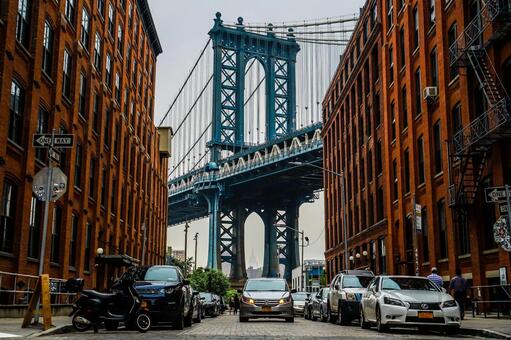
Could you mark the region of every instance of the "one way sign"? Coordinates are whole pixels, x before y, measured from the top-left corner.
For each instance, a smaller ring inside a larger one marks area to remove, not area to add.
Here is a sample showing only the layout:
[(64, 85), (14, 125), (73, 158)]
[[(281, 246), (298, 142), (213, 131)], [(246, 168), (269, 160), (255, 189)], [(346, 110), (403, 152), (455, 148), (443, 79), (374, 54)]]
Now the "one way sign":
[(485, 195), (486, 201), (487, 203), (504, 202), (507, 200), (506, 188), (504, 187), (491, 187), (489, 188), (485, 188)]
[(33, 134), (33, 146), (39, 148), (46, 148), (51, 146), (59, 148), (69, 148), (73, 147), (74, 139), (74, 134), (57, 134), (53, 135), (53, 140), (52, 138), (52, 134)]

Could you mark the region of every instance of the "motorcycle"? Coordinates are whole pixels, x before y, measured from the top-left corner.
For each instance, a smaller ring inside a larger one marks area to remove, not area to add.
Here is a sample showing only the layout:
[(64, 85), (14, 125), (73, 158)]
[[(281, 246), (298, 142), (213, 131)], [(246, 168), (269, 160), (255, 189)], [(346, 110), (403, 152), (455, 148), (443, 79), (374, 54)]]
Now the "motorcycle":
[(150, 329), (152, 322), (149, 313), (147, 302), (142, 300), (134, 287), (135, 279), (134, 273), (128, 269), (112, 286), (113, 293), (101, 293), (94, 290), (83, 290), (83, 279), (70, 279), (65, 283), (68, 291), (80, 292), (80, 296), (73, 306), (73, 310), (69, 316), (72, 316), (72, 325), (77, 331), (84, 332), (92, 326), (96, 334), (98, 331), (98, 326), (104, 322), (105, 329), (110, 331), (116, 330), (121, 322), (129, 329), (135, 328), (141, 332), (145, 332)]

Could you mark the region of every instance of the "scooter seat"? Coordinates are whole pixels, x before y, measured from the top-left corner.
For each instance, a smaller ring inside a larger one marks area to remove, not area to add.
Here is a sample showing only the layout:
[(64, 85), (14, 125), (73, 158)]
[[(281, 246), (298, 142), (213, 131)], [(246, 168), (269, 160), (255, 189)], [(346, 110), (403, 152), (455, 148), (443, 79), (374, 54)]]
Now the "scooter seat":
[(85, 290), (82, 292), (92, 298), (97, 298), (103, 300), (108, 300), (113, 298), (117, 296), (117, 294), (115, 293), (104, 293), (98, 292), (94, 290)]

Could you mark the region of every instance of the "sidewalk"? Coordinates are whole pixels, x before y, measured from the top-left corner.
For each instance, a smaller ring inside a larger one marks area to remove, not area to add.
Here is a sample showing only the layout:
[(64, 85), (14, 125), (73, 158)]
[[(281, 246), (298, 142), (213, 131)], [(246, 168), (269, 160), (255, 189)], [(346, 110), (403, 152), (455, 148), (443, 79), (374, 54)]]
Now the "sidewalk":
[(471, 314), (467, 314), (462, 322), (462, 333), (470, 334), (471, 335), (486, 336), (494, 338), (511, 339), (511, 320), (508, 318), (510, 317), (497, 319), (496, 317), (491, 317), (485, 318), (481, 316), (473, 318)]
[(67, 325), (70, 325), (70, 318), (66, 316), (57, 316), (52, 318), (52, 323), (55, 327), (50, 328), (48, 331), (44, 332), (42, 326), (38, 327), (20, 328), (23, 320), (22, 318), (0, 318), (0, 339), (11, 338), (22, 338), (33, 337), (45, 334), (48, 332), (53, 333), (59, 329)]

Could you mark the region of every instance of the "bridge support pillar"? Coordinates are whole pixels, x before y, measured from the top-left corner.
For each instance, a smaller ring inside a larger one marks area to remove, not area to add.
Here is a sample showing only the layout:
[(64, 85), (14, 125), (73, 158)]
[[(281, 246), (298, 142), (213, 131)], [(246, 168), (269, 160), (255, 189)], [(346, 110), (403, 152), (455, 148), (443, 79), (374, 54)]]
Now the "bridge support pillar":
[(208, 258), (207, 267), (209, 268), (221, 270), (221, 261), (219, 247), (220, 236), (219, 238), (220, 230), (220, 189), (215, 189), (203, 194), (208, 202), (209, 224), (209, 233), (208, 254)]
[(230, 274), (231, 281), (240, 281), (246, 278), (246, 273), (244, 247), (244, 223), (248, 215), (245, 208), (238, 207), (231, 209), (222, 209), (220, 221), (220, 254), (222, 262), (231, 263)]
[(264, 256), (262, 277), (278, 277), (279, 273), (279, 268), (278, 257), (279, 257), (277, 245), (277, 235), (276, 228), (274, 224), (276, 211), (273, 209), (265, 209), (261, 215), (264, 225), (265, 235)]

